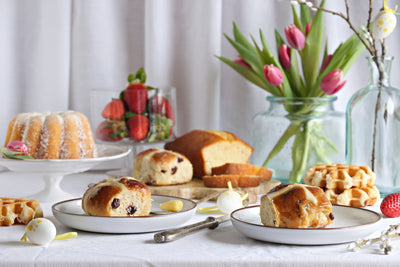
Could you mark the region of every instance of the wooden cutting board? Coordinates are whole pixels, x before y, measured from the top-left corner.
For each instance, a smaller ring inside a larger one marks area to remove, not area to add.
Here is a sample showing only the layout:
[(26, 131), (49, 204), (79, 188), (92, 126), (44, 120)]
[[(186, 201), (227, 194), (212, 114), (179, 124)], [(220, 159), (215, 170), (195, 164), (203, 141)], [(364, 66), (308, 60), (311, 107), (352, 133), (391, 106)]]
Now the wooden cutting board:
[[(192, 199), (200, 199), (207, 198), (207, 196), (214, 196), (209, 200), (216, 200), (217, 196), (221, 193), (227, 190), (227, 188), (213, 188), (205, 187), (202, 180), (198, 179), (193, 179), (192, 181), (186, 184), (179, 185), (163, 186), (149, 186), (152, 194), (159, 195), (166, 195), (185, 198)], [(255, 203), (257, 200), (257, 195), (266, 193), (276, 186), (280, 184), (280, 181), (276, 180), (272, 180), (268, 181), (264, 181), (257, 187), (239, 188), (235, 188), (235, 190), (242, 194), (249, 193), (249, 203)]]

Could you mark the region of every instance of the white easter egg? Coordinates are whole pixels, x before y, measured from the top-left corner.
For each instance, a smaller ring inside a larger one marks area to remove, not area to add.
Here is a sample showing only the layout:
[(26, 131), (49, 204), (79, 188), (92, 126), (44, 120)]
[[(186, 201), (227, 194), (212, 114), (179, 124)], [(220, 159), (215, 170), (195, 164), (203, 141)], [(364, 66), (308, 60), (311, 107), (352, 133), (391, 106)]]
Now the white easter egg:
[(242, 199), (241, 198), (240, 194), (232, 190), (228, 190), (230, 191), (226, 191), (219, 195), (219, 196), (217, 200), (217, 205), (219, 210), (224, 213), (229, 214), (235, 210), (243, 207)]
[(373, 37), (374, 36), (376, 38), (381, 39), (385, 38), (391, 34), (395, 28), (397, 23), (397, 20), (395, 14), (391, 12), (380, 11), (375, 18), (372, 24)]
[(35, 244), (42, 245), (46, 245), (50, 243), (55, 237), (56, 235), (56, 228), (53, 223), (49, 220), (44, 218), (38, 218), (31, 220), (28, 224), (25, 230), (27, 238), (33, 243)]

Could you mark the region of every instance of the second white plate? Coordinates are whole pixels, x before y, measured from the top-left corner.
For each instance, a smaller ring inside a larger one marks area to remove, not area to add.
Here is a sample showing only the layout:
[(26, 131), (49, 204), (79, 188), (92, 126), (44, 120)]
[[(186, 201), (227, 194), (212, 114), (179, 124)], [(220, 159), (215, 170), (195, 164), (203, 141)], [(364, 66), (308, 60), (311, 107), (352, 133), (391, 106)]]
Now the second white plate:
[(172, 212), (167, 214), (144, 216), (122, 217), (112, 217), (90, 216), (85, 214), (81, 206), (81, 199), (73, 199), (57, 203), (52, 206), (52, 211), (56, 219), (62, 223), (72, 228), (91, 232), (110, 233), (138, 233), (153, 232), (175, 227), (184, 223), (192, 217), (196, 211), (196, 203), (192, 200), (168, 196), (152, 195), (152, 206), (151, 211), (161, 211), (160, 204), (172, 200), (181, 200), (183, 204), (182, 210), (178, 212)]
[(351, 207), (334, 205), (332, 209), (334, 217), (333, 223), (324, 228), (307, 228), (299, 229), (281, 228), (264, 226), (261, 222), (260, 215), (260, 205), (243, 208), (235, 211), (231, 214), (232, 224), (238, 231), (251, 238), (259, 240), (277, 243), (303, 245), (318, 245), (335, 244), (351, 242), (369, 235), (378, 230), (381, 220), (380, 214), (366, 209)]

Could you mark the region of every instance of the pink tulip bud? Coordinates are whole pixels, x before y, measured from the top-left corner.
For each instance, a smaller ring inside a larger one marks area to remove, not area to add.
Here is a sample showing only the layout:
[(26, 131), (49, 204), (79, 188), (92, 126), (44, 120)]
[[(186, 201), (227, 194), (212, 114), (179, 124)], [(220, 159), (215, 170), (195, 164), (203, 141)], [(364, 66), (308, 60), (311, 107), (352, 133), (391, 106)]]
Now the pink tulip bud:
[(305, 30), (305, 35), (307, 36), (309, 32), (311, 27), (311, 23), (307, 23)]
[(344, 81), (343, 79), (343, 75), (342, 70), (338, 69), (335, 69), (327, 74), (321, 81), (320, 88), (321, 86), (322, 91), (329, 95), (332, 95), (339, 91), (346, 83), (345, 79)]
[(251, 66), (248, 64), (239, 56), (237, 60), (234, 60), (234, 62), (238, 64), (248, 68), (251, 69)]
[(274, 86), (276, 86), (282, 84), (283, 80), (283, 74), (280, 69), (275, 66), (271, 64), (272, 65), (265, 65), (263, 68), (264, 74), (266, 79), (268, 83)]
[(279, 49), (279, 59), (281, 64), (284, 69), (289, 69), (290, 67), (291, 62), (290, 55), (291, 57), (291, 53), (290, 46), (289, 48), (286, 44), (282, 44)]
[(332, 55), (327, 55), (324, 60), (321, 67), (321, 73), (324, 71), (329, 64), (332, 58)]
[(304, 48), (305, 44), (305, 37), (301, 30), (297, 28), (294, 24), (289, 24), (285, 29), (285, 34), (288, 42), (291, 47), (298, 50), (302, 50)]
[(8, 149), (15, 152), (21, 153), (23, 155), (27, 155), (28, 153), (28, 149), (25, 144), (21, 141), (16, 140), (11, 142), (7, 145), (7, 149)]

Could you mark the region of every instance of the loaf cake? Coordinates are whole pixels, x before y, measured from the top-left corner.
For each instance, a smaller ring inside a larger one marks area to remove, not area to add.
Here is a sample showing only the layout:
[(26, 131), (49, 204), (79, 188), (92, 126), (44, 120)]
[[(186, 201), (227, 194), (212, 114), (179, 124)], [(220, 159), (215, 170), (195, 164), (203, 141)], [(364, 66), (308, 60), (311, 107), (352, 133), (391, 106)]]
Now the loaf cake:
[(262, 223), (266, 226), (289, 228), (322, 228), (331, 223), (333, 219), (332, 210), (332, 204), (326, 196), (323, 190), (319, 187), (302, 184), (288, 184), (286, 185), (280, 185), (271, 190), (269, 193), (261, 197), (260, 210), (260, 215)]
[(220, 166), (226, 163), (248, 163), (251, 155), (254, 149), (246, 143), (233, 134), (225, 131), (209, 130), (194, 130), (166, 144), (165, 145), (164, 149), (175, 151), (184, 155), (189, 159), (193, 166), (194, 177), (201, 178), (205, 175), (211, 175), (211, 170), (213, 167)]
[(15, 224), (27, 224), (34, 218), (43, 217), (43, 212), (39, 202), (36, 200), (30, 200), (23, 198), (16, 198), (2, 197), (0, 200), (0, 226), (9, 226)]
[(179, 153), (162, 149), (153, 148), (143, 151), (137, 155), (134, 160), (133, 177), (146, 184), (151, 185), (170, 185), (183, 184), (191, 181), (193, 174), (193, 168), (191, 162), (183, 155)]
[(82, 207), (87, 215), (98, 216), (147, 216), (151, 210), (151, 192), (147, 185), (131, 177), (110, 177), (103, 180), (87, 189), (82, 198)]
[(341, 164), (320, 164), (309, 168), (304, 177), (304, 181), (308, 184), (321, 187), (332, 203), (342, 205), (358, 207), (372, 206), (379, 200), (380, 196), (379, 190), (375, 186), (376, 175), (368, 166), (364, 166)]
[(47, 112), (38, 112), (22, 113), (17, 115), (12, 118), (8, 126), (5, 142), (5, 147), (9, 143), (15, 140), (21, 141), (27, 146), (29, 155), (37, 159), (76, 159), (97, 157), (97, 152), (91, 128), (87, 117), (81, 113), (73, 111), (65, 111)]

